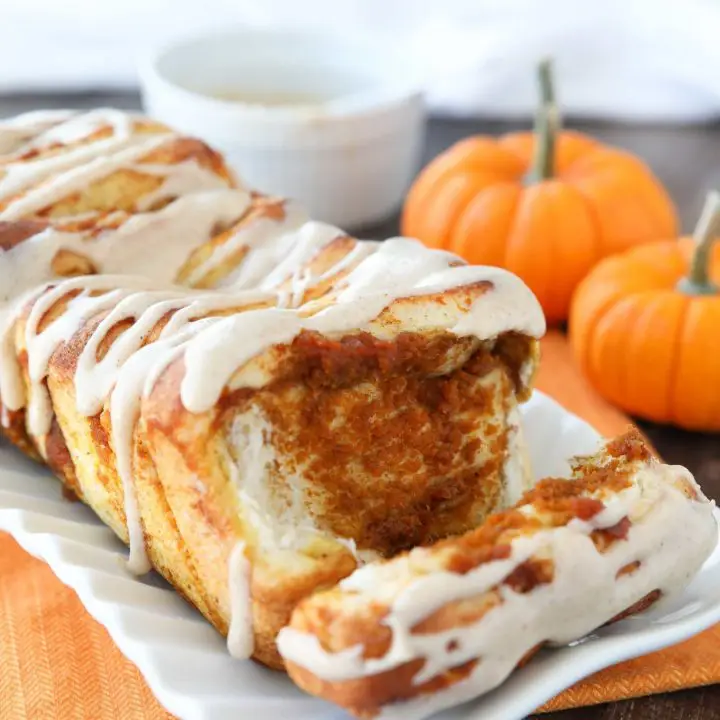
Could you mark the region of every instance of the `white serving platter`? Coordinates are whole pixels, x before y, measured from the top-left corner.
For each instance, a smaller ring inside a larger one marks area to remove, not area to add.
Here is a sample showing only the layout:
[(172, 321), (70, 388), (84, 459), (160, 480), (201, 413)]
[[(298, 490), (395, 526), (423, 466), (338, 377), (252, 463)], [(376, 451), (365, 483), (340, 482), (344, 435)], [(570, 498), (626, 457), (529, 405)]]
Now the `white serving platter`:
[[(304, 695), (287, 677), (247, 661), (232, 660), (221, 637), (160, 578), (152, 574), (141, 581), (127, 573), (122, 562), (127, 548), (83, 505), (62, 500), (59, 485), (48, 471), (21, 456), (15, 449), (0, 441), (0, 528), (9, 531), (26, 551), (48, 563), (60, 580), (75, 590), (88, 612), (105, 627), (121, 651), (137, 666), (161, 704), (182, 720), (235, 720), (242, 718), (310, 720), (343, 720), (344, 713), (326, 703)], [(720, 550), (716, 551), (683, 594), (660, 602), (652, 610), (604, 629), (570, 647), (543, 651), (505, 683), (486, 697), (435, 716), (440, 720), (520, 720), (562, 690), (594, 672), (614, 664), (677, 643), (720, 621)], [(521, 412), (536, 477), (568, 474), (567, 457), (595, 451), (600, 438), (591, 427), (537, 391)]]

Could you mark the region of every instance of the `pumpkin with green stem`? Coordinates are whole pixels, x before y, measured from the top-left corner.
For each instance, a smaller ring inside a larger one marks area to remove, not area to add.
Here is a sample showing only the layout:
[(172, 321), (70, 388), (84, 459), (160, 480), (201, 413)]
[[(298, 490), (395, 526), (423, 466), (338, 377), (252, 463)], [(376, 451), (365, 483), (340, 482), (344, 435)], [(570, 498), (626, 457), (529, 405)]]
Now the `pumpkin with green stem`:
[(538, 71), (541, 100), (533, 133), (514, 133), (497, 138), (482, 136), (466, 138), (436, 158), (421, 172), (409, 193), (403, 210), (402, 233), (433, 247), (453, 251), (472, 263), (505, 267), (520, 276), (537, 295), (551, 324), (566, 320), (572, 294), (579, 282), (600, 259), (638, 244), (677, 235), (677, 212), (663, 187), (641, 160), (629, 153), (606, 146), (581, 133), (560, 129), (550, 63), (544, 60)]
[(635, 248), (601, 262), (579, 286), (572, 304), (570, 323), (570, 338), (575, 356), (593, 385), (605, 398), (632, 415), (693, 430), (720, 431), (720, 240), (720, 194), (714, 192), (709, 195), (693, 237), (654, 243)]

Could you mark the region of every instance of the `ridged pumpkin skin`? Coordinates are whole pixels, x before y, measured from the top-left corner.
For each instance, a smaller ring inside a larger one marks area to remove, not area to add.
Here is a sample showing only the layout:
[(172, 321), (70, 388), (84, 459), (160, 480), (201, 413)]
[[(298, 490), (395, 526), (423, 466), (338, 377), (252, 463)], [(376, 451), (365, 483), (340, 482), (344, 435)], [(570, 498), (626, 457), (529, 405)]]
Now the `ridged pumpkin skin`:
[(628, 153), (605, 146), (580, 133), (565, 131), (556, 136), (552, 179), (526, 183), (525, 179), (533, 161), (535, 133), (516, 133), (497, 138), (477, 136), (459, 142), (429, 164), (421, 173), (408, 194), (402, 217), (402, 234), (419, 239), (431, 247), (446, 249), (463, 256), (469, 263), (502, 266), (520, 276), (538, 297), (551, 324), (567, 319), (571, 297), (578, 283), (600, 259), (635, 245), (677, 235), (677, 219), (673, 204), (661, 184), (640, 160)]
[[(690, 295), (676, 289), (678, 282), (688, 274), (694, 243), (689, 237), (678, 240), (644, 245), (603, 261), (581, 282), (573, 300), (570, 321), (570, 339), (576, 358), (594, 386), (609, 401), (633, 415), (657, 422), (672, 424), (691, 430), (720, 431), (720, 294)], [(711, 280), (720, 283), (720, 247), (715, 246), (708, 268)]]

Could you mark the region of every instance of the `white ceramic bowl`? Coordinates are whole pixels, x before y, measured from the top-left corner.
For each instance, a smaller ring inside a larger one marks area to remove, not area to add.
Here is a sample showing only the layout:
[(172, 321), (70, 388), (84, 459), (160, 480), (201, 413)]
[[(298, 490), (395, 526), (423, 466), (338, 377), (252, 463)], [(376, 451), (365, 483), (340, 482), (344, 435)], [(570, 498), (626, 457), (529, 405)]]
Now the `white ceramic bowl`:
[[(257, 29), (237, 29), (187, 38), (164, 47), (140, 68), (145, 111), (159, 120), (205, 140), (222, 152), (245, 184), (261, 191), (297, 199), (303, 203), (312, 217), (348, 228), (383, 220), (399, 207), (418, 163), (424, 128), (424, 109), (421, 94), (407, 77), (407, 65), (397, 49), (354, 38), (303, 32)], [(313, 97), (313, 104), (262, 104), (255, 102), (258, 97), (274, 99), (289, 96)], [(249, 97), (253, 102), (237, 101)], [(222, 97), (231, 92), (233, 99)]]

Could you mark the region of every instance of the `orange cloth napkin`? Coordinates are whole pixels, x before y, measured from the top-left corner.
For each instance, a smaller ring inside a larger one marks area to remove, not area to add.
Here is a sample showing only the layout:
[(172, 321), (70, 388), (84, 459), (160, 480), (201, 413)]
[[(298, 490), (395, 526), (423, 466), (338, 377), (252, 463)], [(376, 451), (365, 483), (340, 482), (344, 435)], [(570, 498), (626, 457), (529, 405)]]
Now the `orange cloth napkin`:
[[(169, 720), (172, 716), (162, 709), (150, 692), (137, 669), (121, 655), (104, 629), (87, 614), (73, 592), (61, 584), (44, 564), (28, 555), (7, 535), (0, 534), (0, 720), (64, 720), (84, 718), (95, 720)], [(557, 710), (720, 682), (720, 630), (719, 626), (683, 644), (603, 671), (571, 688), (547, 704), (542, 710)], [(621, 432), (628, 424), (627, 418), (598, 398), (575, 368), (563, 335), (552, 333), (543, 342), (543, 361), (538, 386), (572, 411), (585, 418), (606, 436)]]

